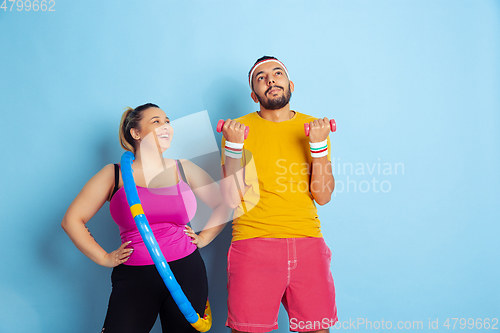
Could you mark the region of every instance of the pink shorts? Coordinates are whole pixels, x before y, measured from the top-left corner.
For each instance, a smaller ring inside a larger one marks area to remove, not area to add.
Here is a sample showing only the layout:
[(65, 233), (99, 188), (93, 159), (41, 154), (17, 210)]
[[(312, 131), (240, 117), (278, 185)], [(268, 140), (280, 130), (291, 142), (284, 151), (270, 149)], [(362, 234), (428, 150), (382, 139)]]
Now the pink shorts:
[(325, 329), (334, 325), (337, 320), (337, 312), (335, 300), (335, 291), (333, 279), (330, 269), (331, 253), (323, 238), (256, 238), (232, 242), (228, 252), (228, 318), (225, 325), (241, 332), (268, 332), (278, 328), (277, 320), (281, 301), (289, 315), (289, 327), (291, 331), (304, 332)]

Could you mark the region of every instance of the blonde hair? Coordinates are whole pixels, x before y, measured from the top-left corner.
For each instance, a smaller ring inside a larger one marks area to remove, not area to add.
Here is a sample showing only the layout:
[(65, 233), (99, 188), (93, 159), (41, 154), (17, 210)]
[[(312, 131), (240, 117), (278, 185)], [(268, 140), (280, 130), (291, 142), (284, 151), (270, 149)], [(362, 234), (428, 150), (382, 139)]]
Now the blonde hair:
[(130, 107), (125, 108), (125, 110), (122, 116), (119, 129), (119, 138), (120, 144), (125, 150), (133, 152), (135, 155), (135, 144), (136, 142), (130, 133), (130, 130), (133, 128), (140, 130), (139, 124), (142, 119), (143, 111), (149, 108), (154, 107), (159, 108), (158, 106), (152, 103), (146, 103), (134, 109)]

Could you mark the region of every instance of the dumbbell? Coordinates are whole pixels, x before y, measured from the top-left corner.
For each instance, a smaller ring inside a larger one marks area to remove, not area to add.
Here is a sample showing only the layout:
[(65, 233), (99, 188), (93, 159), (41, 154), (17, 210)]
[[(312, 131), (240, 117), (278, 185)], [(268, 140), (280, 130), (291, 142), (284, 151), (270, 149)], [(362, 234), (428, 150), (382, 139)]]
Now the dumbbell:
[[(218, 122), (216, 130), (220, 133), (221, 132), (225, 122), (224, 120), (220, 119)], [(244, 139), (248, 139), (247, 138), (249, 132), (249, 128), (247, 125), (244, 132)]]
[[(332, 132), (335, 132), (336, 130), (336, 123), (334, 119), (331, 119), (330, 122), (330, 127)], [(310, 128), (309, 123), (305, 123), (304, 126), (304, 128), (306, 136), (310, 136), (309, 135)]]

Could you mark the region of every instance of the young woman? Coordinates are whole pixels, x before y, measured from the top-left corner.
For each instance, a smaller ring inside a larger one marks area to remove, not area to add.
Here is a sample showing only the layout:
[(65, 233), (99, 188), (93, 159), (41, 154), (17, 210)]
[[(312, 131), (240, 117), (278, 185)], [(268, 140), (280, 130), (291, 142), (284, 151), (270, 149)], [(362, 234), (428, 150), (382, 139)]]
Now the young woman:
[[(198, 249), (207, 245), (217, 236), (229, 219), (230, 209), (225, 206), (217, 184), (204, 170), (187, 160), (164, 159), (161, 154), (170, 147), (174, 131), (166, 114), (157, 105), (148, 103), (134, 109), (128, 108), (122, 116), (119, 133), (120, 142), (123, 148), (136, 154), (132, 165), (133, 175), (145, 214), (162, 251), (175, 277), (195, 310), (203, 317), (208, 290), (205, 267)], [(184, 317), (173, 300), (155, 266), (142, 239), (129, 210), (118, 165), (109, 164), (90, 179), (69, 207), (62, 221), (62, 227), (79, 250), (99, 265), (114, 268), (112, 274), (112, 291), (102, 332), (138, 333), (150, 331), (159, 315), (164, 332), (196, 332)], [(108, 254), (92, 237), (85, 225), (93, 217), (106, 201), (110, 201), (111, 216), (119, 227), (122, 245)], [(213, 209), (206, 228), (197, 236), (187, 224), (196, 213), (196, 196)]]

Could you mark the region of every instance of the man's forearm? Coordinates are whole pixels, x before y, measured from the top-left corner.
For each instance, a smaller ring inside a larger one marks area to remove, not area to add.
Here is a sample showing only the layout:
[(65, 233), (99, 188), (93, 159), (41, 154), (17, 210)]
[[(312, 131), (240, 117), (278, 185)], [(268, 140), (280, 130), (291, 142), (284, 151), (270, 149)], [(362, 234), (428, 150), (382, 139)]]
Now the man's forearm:
[(329, 202), (331, 198), (331, 195), (334, 189), (335, 185), (334, 177), (333, 176), (331, 163), (326, 156), (318, 158), (313, 158), (311, 170), (312, 174), (311, 179), (310, 190), (312, 195), (315, 200), (319, 205), (323, 205)]
[(239, 205), (243, 197), (245, 192), (245, 188), (243, 180), (243, 168), (241, 165), (241, 159), (237, 159), (226, 156), (225, 163), (222, 167), (222, 178), (220, 184), (220, 189), (226, 205), (234, 209)]

